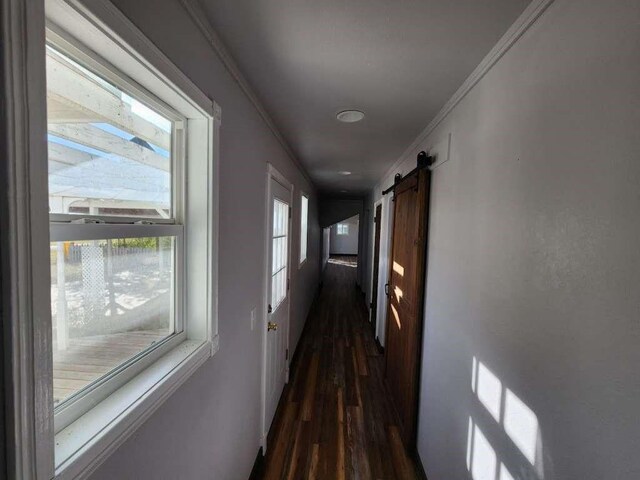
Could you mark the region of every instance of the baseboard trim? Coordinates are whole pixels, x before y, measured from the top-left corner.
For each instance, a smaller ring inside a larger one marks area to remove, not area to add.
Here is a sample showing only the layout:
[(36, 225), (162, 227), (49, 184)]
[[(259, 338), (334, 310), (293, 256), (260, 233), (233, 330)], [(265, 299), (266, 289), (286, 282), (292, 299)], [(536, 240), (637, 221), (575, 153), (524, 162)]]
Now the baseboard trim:
[(256, 480), (261, 479), (264, 473), (264, 456), (263, 449), (264, 448), (260, 447), (257, 455), (251, 472), (248, 480)]

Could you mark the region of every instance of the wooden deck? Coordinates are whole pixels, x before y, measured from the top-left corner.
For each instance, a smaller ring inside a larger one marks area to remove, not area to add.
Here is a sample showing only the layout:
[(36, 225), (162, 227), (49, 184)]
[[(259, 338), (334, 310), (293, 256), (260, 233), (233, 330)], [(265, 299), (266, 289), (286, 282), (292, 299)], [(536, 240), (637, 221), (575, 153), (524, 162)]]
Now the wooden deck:
[(54, 406), (104, 375), (116, 367), (164, 338), (170, 333), (166, 330), (156, 330), (154, 331), (139, 331), (87, 337), (69, 340), (69, 347), (63, 351), (55, 351), (53, 357)]

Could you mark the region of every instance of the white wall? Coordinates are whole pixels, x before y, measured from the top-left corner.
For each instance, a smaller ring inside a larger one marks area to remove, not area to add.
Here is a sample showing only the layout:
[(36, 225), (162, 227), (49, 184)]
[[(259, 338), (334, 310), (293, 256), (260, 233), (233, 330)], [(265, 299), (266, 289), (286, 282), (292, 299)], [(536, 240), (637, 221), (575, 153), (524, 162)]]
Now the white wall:
[(330, 253), (338, 255), (358, 255), (359, 231), (359, 216), (356, 216), (346, 219), (338, 223), (348, 225), (348, 235), (338, 235), (337, 230), (337, 224), (332, 225), (330, 228)]
[(263, 297), (265, 222), (265, 197), (267, 162), (271, 163), (295, 185), (292, 259), (294, 266), (299, 255), (300, 190), (310, 193), (308, 260), (301, 269), (291, 268), (292, 317), (290, 347), (296, 346), (318, 285), (320, 260), (320, 232), (315, 191), (289, 157), (178, 2), (174, 0), (115, 0), (115, 4), (182, 70), (207, 94), (222, 106), (220, 185), (219, 323), (220, 351), (206, 363), (121, 447), (99, 468), (92, 479), (247, 479), (260, 446), (261, 350), (261, 329), (250, 330), (250, 311), (255, 307), (261, 319), (266, 306)]
[[(474, 445), (475, 479), (483, 478), (481, 461), (503, 463), (514, 478), (546, 480), (561, 479), (640, 479), (638, 407), (640, 403), (640, 321), (640, 214), (640, 1), (556, 0), (416, 150), (428, 149), (452, 133), (450, 159), (433, 171), (418, 450), (430, 480), (467, 480), (467, 439), (470, 418), (477, 427)], [(488, 409), (471, 390), (473, 358), (484, 365), (477, 379)], [(391, 184), (393, 171), (378, 186), (371, 201), (380, 199), (380, 187)], [(533, 466), (521, 449), (534, 449)], [(416, 161), (412, 158), (399, 168), (406, 173)], [(526, 427), (536, 425), (532, 438), (527, 438)], [(502, 410), (496, 422), (488, 410)]]

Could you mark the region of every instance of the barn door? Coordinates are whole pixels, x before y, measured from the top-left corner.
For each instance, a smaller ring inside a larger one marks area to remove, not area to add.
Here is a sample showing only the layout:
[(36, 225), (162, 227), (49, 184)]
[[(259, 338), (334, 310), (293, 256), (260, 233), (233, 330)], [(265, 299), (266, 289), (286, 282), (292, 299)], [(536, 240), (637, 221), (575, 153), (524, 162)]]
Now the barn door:
[(388, 299), (387, 326), (385, 348), (386, 380), (399, 417), (401, 434), (407, 450), (415, 447), (419, 382), (419, 371), (421, 355), (423, 318), (423, 302), (425, 281), (428, 209), (430, 178), (430, 170), (422, 169), (396, 183), (394, 194), (394, 212), (389, 282), (386, 288)]

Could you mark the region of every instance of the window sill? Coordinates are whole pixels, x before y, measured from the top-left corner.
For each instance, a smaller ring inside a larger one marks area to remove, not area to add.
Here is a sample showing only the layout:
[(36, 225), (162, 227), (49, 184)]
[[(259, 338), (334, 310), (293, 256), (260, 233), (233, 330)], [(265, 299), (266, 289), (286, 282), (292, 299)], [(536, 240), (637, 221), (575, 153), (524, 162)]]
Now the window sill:
[(214, 355), (218, 348), (218, 338), (214, 337), (213, 341), (187, 340), (176, 347), (77, 420), (55, 435), (55, 449), (56, 479), (66, 479), (85, 478), (91, 473), (117, 448), (187, 379), (209, 358)]

